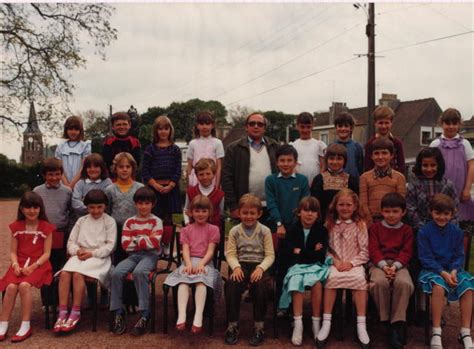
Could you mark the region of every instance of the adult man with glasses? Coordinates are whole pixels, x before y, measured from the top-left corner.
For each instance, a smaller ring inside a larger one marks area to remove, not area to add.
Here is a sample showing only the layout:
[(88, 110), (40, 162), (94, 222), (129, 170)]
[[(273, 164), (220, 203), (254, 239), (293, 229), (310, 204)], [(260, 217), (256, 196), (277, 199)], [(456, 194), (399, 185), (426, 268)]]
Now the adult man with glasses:
[(232, 218), (238, 219), (238, 201), (243, 194), (251, 192), (261, 199), (264, 210), (261, 220), (263, 223), (266, 217), (265, 184), (265, 178), (271, 174), (277, 172), (275, 152), (278, 147), (278, 143), (274, 140), (264, 136), (267, 123), (267, 121), (262, 114), (256, 112), (247, 116), (245, 127), (247, 135), (229, 145), (224, 158), (221, 183), (225, 196), (225, 203), (230, 210)]

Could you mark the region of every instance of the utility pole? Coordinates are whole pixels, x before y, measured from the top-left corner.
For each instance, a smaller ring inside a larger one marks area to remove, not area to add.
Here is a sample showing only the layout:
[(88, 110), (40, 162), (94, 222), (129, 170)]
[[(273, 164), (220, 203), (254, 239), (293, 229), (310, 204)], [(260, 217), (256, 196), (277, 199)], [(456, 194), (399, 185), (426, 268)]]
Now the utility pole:
[(366, 27), (366, 34), (368, 38), (368, 52), (367, 56), (368, 60), (368, 93), (367, 95), (368, 99), (367, 104), (368, 110), (367, 127), (367, 140), (373, 137), (374, 133), (373, 110), (374, 112), (375, 106), (376, 93), (375, 78), (375, 30), (374, 7), (374, 3), (369, 3), (368, 20)]

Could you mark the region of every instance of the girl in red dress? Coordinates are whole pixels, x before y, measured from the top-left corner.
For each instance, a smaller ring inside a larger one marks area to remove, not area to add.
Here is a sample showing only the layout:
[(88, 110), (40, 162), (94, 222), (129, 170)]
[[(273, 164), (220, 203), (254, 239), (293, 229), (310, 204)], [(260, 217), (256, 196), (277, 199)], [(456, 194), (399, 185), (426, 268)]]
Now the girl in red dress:
[(20, 294), (22, 317), (21, 325), (16, 335), (12, 337), (11, 342), (20, 342), (32, 335), (30, 323), (32, 304), (32, 286), (38, 288), (45, 284), (49, 285), (52, 280), (52, 268), (49, 260), (52, 243), (52, 233), (55, 229), (54, 225), (48, 223), (42, 198), (38, 194), (31, 192), (27, 192), (21, 198), (16, 221), (9, 225), (12, 235), (10, 253), (11, 265), (6, 273), (0, 280), (0, 292), (5, 291), (2, 310), (0, 317), (0, 341), (5, 339), (8, 328), (8, 323), (15, 303), (16, 295)]

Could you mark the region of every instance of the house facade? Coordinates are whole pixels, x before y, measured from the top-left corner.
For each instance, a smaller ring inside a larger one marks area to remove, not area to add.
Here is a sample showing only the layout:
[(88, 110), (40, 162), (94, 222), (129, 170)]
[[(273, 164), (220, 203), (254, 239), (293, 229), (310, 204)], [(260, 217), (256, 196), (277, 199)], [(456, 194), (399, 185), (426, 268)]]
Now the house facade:
[[(391, 107), (394, 111), (395, 115), (392, 129), (392, 133), (401, 140), (404, 146), (405, 157), (407, 163), (413, 162), (421, 149), (430, 144), (431, 140), (439, 136), (442, 132), (441, 126), (439, 128), (438, 120), (442, 110), (434, 98), (429, 98), (407, 101), (402, 101), (398, 99), (396, 94), (391, 94), (383, 93), (379, 101), (379, 105), (383, 105)], [(355, 125), (352, 138), (362, 144), (366, 143), (368, 126), (367, 122), (368, 116), (367, 107), (353, 108), (349, 108), (346, 103), (334, 102), (329, 109), (329, 112), (320, 114), (315, 118), (315, 122), (313, 130), (313, 137), (321, 140), (328, 144), (332, 143), (336, 139), (334, 124), (334, 118), (340, 113), (344, 111), (351, 113), (355, 119)]]

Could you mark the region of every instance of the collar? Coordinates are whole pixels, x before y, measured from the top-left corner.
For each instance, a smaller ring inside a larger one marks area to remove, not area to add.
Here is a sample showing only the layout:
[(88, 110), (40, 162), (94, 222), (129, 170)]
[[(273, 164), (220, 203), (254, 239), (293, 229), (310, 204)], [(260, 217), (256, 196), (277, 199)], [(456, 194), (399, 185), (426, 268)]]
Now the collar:
[(61, 187), (61, 183), (60, 183), (56, 186), (50, 185), (46, 183), (45, 184), (46, 188), (49, 189), (59, 189)]
[(374, 178), (383, 178), (387, 176), (390, 177), (392, 177), (392, 170), (390, 166), (386, 169), (388, 170), (380, 170), (376, 167), (374, 167)]
[(392, 229), (397, 229), (403, 226), (403, 222), (401, 221), (400, 220), (397, 224), (393, 225), (389, 225), (385, 220), (382, 220), (382, 225), (387, 228)]
[(338, 139), (336, 139), (336, 143), (344, 145), (352, 143), (353, 141), (350, 137), (347, 141), (343, 141)]
[(85, 181), (86, 184), (90, 184), (93, 183), (98, 184), (102, 182), (102, 179), (92, 180), (88, 178), (86, 178)]
[(289, 176), (285, 177), (280, 171), (277, 176), (279, 178), (296, 178), (296, 173), (294, 172)]
[(390, 131), (387, 136), (382, 136), (377, 133), (375, 134), (374, 138), (385, 137), (390, 138), (388, 139), (393, 140), (394, 138), (393, 134)]
[(253, 140), (253, 139), (248, 136), (247, 135), (247, 140), (248, 144), (253, 145), (251, 144), (258, 145), (262, 145), (266, 143), (266, 142), (264, 137), (262, 137), (260, 142), (258, 143)]
[(339, 225), (339, 224), (346, 223), (344, 224), (349, 224), (353, 223), (352, 219), (345, 220), (343, 221), (339, 219), (337, 219), (335, 223)]
[(332, 171), (328, 166), (327, 171), (328, 171), (330, 175), (334, 176), (342, 174), (344, 172), (344, 168), (341, 168), (341, 169), (337, 171)]
[(451, 138), (448, 138), (443, 135), (445, 134), (441, 134), (441, 138), (448, 140), (461, 138), (460, 134), (458, 132), (455, 137)]
[(204, 192), (212, 192), (214, 189), (215, 188), (214, 184), (210, 183), (212, 184), (206, 187), (204, 186), (200, 183), (198, 183), (198, 188), (201, 193)]

